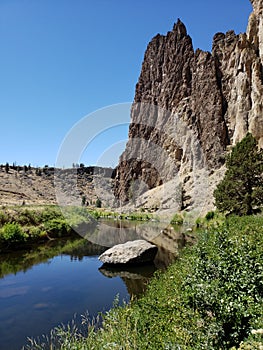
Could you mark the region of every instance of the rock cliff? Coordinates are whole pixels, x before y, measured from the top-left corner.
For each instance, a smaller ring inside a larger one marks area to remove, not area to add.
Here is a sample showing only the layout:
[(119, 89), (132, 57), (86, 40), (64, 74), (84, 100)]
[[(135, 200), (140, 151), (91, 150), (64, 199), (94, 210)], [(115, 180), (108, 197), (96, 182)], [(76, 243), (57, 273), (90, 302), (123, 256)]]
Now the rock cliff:
[[(129, 139), (116, 171), (115, 194), (123, 202), (133, 199), (133, 205), (149, 205), (150, 198), (154, 198), (151, 204), (159, 208), (169, 204), (176, 193), (178, 209), (190, 209), (201, 205), (208, 209), (213, 206), (212, 190), (223, 175), (225, 154), (229, 148), (244, 137), (249, 130), (258, 140), (263, 147), (263, 9), (262, 0), (251, 0), (253, 11), (250, 17), (246, 33), (237, 35), (232, 31), (225, 33), (218, 33), (214, 36), (212, 52), (195, 51), (185, 26), (179, 19), (167, 36), (157, 34), (152, 40), (146, 50), (131, 112), (131, 123), (129, 131)], [(155, 196), (152, 189), (159, 186), (163, 191), (161, 197)], [(147, 190), (151, 190), (149, 195), (140, 195)], [(164, 188), (165, 183), (172, 183), (171, 187)], [(203, 203), (198, 203), (198, 198), (203, 196)]]

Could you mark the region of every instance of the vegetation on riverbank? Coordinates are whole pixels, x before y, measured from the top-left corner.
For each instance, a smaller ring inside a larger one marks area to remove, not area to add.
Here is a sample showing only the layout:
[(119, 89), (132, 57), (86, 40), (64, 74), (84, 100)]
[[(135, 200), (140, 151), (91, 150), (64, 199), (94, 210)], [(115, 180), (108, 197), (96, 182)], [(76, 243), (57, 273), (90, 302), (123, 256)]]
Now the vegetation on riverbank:
[[(263, 271), (262, 267), (263, 255), (263, 217), (259, 216), (241, 217), (229, 217), (222, 224), (210, 225), (210, 229), (203, 229), (199, 234), (199, 239), (196, 245), (183, 249), (180, 258), (163, 273), (159, 273), (151, 282), (146, 293), (141, 299), (133, 301), (124, 307), (115, 307), (104, 316), (103, 327), (97, 331), (95, 326), (88, 325), (89, 337), (83, 337), (75, 327), (60, 327), (52, 331), (52, 337), (53, 349), (74, 349), (78, 350), (91, 349), (230, 349), (258, 349), (262, 346), (263, 318)], [(25, 349), (49, 349), (44, 345), (33, 341)]]
[(28, 243), (30, 244), (40, 240), (49, 240), (62, 237), (67, 237), (75, 234), (75, 230), (81, 225), (92, 225), (94, 222), (86, 209), (75, 207), (66, 208), (62, 213), (58, 206), (15, 206), (0, 209), (0, 249), (4, 250), (23, 246)]
[(89, 211), (90, 215), (97, 219), (103, 218), (110, 219), (126, 220), (137, 221), (159, 221), (159, 216), (155, 215), (149, 213), (141, 212), (121, 213), (112, 211), (108, 211), (103, 209), (101, 209), (96, 210), (91, 210)]
[(105, 209), (91, 209), (84, 207), (61, 207), (55, 206), (21, 206), (3, 207), (0, 210), (0, 250), (18, 247), (35, 241), (51, 239), (70, 236), (76, 232), (86, 232), (95, 228), (97, 219), (106, 219), (140, 221), (158, 221), (158, 217), (151, 214), (138, 212), (126, 214), (115, 212), (106, 211)]

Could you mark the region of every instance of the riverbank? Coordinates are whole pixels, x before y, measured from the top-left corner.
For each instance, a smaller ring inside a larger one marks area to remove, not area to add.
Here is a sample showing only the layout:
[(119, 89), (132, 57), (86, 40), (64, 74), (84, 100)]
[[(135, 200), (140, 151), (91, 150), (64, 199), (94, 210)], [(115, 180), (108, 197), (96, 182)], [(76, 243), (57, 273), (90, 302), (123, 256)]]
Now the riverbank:
[(102, 208), (72, 207), (65, 207), (61, 208), (55, 205), (49, 205), (31, 206), (23, 205), (21, 206), (3, 206), (0, 210), (0, 251), (4, 251), (10, 249), (18, 249), (34, 242), (48, 240), (75, 235), (77, 231), (81, 235), (88, 231), (92, 232), (96, 227), (98, 219), (126, 220), (135, 221), (158, 221), (158, 217), (148, 213), (139, 212), (126, 214), (106, 210)]
[(69, 217), (65, 217), (65, 211), (63, 214), (58, 206), (14, 206), (10, 207), (3, 207), (0, 211), (0, 251), (13, 250), (22, 248), (35, 242), (51, 240), (56, 238), (67, 237), (76, 235), (75, 230), (81, 225), (86, 225), (87, 228), (92, 226), (95, 222), (85, 209), (74, 207), (66, 209), (66, 213)]
[[(124, 307), (115, 307), (104, 316), (103, 327), (97, 331), (96, 326), (88, 325), (88, 338), (80, 335), (76, 328), (60, 327), (52, 332), (51, 341), (56, 349), (140, 349), (259, 349), (262, 345), (263, 314), (262, 273), (263, 247), (263, 216), (253, 217), (232, 217), (227, 219), (222, 223), (215, 222), (209, 224), (210, 228), (201, 230), (198, 234), (198, 243), (194, 246), (183, 249), (179, 259), (169, 267), (165, 273), (159, 273), (151, 282), (145, 295), (138, 300), (133, 301)], [(38, 349), (37, 342), (33, 341), (24, 349)]]

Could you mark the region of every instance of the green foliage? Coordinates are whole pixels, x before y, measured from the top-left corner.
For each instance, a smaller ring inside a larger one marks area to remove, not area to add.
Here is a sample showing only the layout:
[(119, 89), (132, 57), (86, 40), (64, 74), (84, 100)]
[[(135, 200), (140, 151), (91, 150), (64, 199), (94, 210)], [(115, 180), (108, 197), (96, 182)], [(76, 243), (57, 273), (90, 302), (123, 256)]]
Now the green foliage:
[(82, 198), (82, 204), (81, 202), (82, 206), (85, 206), (86, 202), (86, 196), (83, 195)]
[(172, 219), (171, 222), (171, 224), (180, 225), (182, 225), (184, 220), (182, 216), (179, 214), (175, 214)]
[(39, 224), (40, 220), (39, 213), (38, 213), (35, 211), (27, 209), (22, 209), (24, 210), (19, 210), (19, 212), (15, 219), (16, 222), (23, 226), (30, 225), (35, 225)]
[(215, 212), (214, 211), (210, 211), (206, 214), (205, 218), (208, 222), (209, 221), (213, 219), (214, 219), (215, 215)]
[(211, 338), (207, 340), (211, 349), (229, 348), (238, 344), (249, 335), (253, 325), (261, 319), (263, 323), (262, 314), (263, 299), (262, 286), (262, 269), (263, 249), (262, 218), (250, 220), (246, 218), (242, 220), (235, 217), (228, 220), (220, 230), (212, 230), (203, 235), (198, 244), (194, 249), (194, 260), (192, 272), (183, 282), (183, 286), (188, 305), (198, 313), (203, 325), (202, 332), (211, 333)]
[(4, 212), (0, 211), (0, 228), (2, 226), (7, 222), (8, 218), (6, 214)]
[(33, 227), (29, 227), (29, 237), (32, 239), (36, 239), (38, 240), (40, 238), (46, 238), (47, 236), (47, 232), (40, 226), (31, 226)]
[(85, 207), (79, 207), (71, 206), (73, 207), (69, 207), (63, 208), (63, 214), (65, 219), (66, 219), (68, 224), (72, 227), (76, 229), (81, 225), (84, 224), (90, 224), (93, 222), (92, 217), (92, 216)]
[(54, 219), (62, 218), (63, 217), (59, 207), (55, 207), (56, 206), (52, 207), (46, 207), (42, 212), (41, 210), (40, 217), (42, 222), (48, 221)]
[(22, 229), (20, 225), (16, 223), (6, 223), (2, 228), (0, 231), (0, 238), (2, 241), (10, 243), (10, 244), (24, 242), (27, 240), (28, 236)]
[[(0, 212), (0, 227), (8, 224), (12, 224), (16, 223), (18, 226), (23, 228), (24, 234), (27, 234), (27, 241), (43, 240), (43, 238), (48, 239), (48, 236), (56, 237), (67, 236), (73, 232), (70, 226), (75, 227), (83, 223), (84, 219), (83, 215), (79, 213), (84, 210), (88, 217), (87, 211), (84, 208), (68, 209), (67, 214), (70, 210), (71, 215), (69, 218), (62, 215), (60, 208), (55, 206), (23, 207), (15, 206), (17, 207), (10, 207), (5, 209)], [(25, 240), (21, 239), (14, 240), (10, 235), (10, 238), (2, 239), (1, 242), (1, 250), (4, 250), (6, 246), (4, 242), (16, 243), (17, 246)]]
[(247, 136), (233, 148), (231, 153), (228, 157), (226, 163), (227, 170), (224, 178), (219, 184), (214, 192), (215, 204), (219, 211), (229, 213), (233, 213), (237, 215), (252, 215), (263, 203), (263, 151), (258, 149), (256, 140), (251, 134), (247, 134)]
[(63, 218), (57, 218), (48, 221), (44, 223), (44, 227), (47, 232), (47, 233), (52, 235), (52, 237), (59, 237), (67, 235), (71, 232), (71, 228)]
[(37, 176), (41, 176), (42, 174), (42, 170), (40, 168), (36, 168), (35, 173)]
[[(89, 334), (87, 338), (81, 335), (76, 328), (59, 327), (52, 331), (51, 338), (59, 344), (59, 349), (97, 349), (132, 349), (136, 350), (157, 349), (212, 350), (228, 349), (232, 347), (242, 349), (259, 349), (262, 344), (259, 334), (255, 334), (254, 330), (259, 330), (263, 328), (263, 270), (262, 266), (263, 254), (263, 217), (231, 217), (219, 228), (214, 228), (200, 233), (199, 241), (195, 246), (184, 249), (180, 257), (165, 273), (159, 272), (151, 282), (146, 293), (141, 299), (133, 301), (124, 307), (117, 306), (103, 316), (103, 327), (97, 331), (96, 326), (88, 325)], [(37, 344), (32, 341), (32, 346), (26, 349), (37, 349)]]
[(96, 203), (97, 204), (95, 204), (97, 208), (101, 208), (102, 207), (102, 203), (100, 199), (98, 198), (97, 197)]

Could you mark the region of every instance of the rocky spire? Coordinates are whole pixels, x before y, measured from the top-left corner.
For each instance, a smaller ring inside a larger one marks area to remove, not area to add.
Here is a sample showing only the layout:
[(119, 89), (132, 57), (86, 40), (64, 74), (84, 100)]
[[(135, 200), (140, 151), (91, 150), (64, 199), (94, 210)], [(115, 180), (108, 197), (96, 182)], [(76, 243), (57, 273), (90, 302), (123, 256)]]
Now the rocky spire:
[[(187, 143), (179, 143), (189, 129), (196, 136), (201, 147), (200, 151), (204, 156), (205, 166), (210, 173), (223, 166), (226, 150), (245, 136), (247, 132), (251, 132), (263, 147), (263, 9), (263, 0), (251, 0), (254, 9), (249, 19), (247, 33), (236, 35), (233, 30), (226, 33), (217, 33), (214, 38), (212, 53), (199, 50), (194, 52), (192, 42), (183, 23), (179, 19), (171, 31), (164, 35), (156, 35), (149, 44), (145, 54), (141, 72), (136, 88), (134, 103), (131, 113), (131, 123), (128, 142), (116, 172), (117, 176), (115, 190), (116, 195), (124, 200), (127, 199), (127, 192), (130, 182), (135, 180), (139, 177), (151, 188), (171, 179), (174, 172), (171, 162), (175, 164), (184, 184), (184, 176), (192, 177), (193, 165), (198, 163), (199, 154), (191, 155)], [(160, 157), (155, 161), (154, 167), (151, 166), (151, 151), (147, 148), (150, 143), (154, 144), (168, 152), (170, 158), (164, 159)], [(138, 103), (142, 103), (161, 107), (170, 113), (160, 113), (150, 109), (146, 110), (138, 107)], [(177, 130), (173, 135), (175, 116), (185, 123), (188, 129)], [(148, 141), (134, 147), (133, 142), (135, 138)], [(171, 137), (167, 137), (165, 130), (169, 130)], [(145, 161), (138, 160), (138, 153), (141, 159), (145, 158)], [(147, 114), (147, 122), (142, 121)], [(158, 169), (162, 169), (162, 174), (158, 173)], [(194, 201), (193, 197), (189, 202)]]

